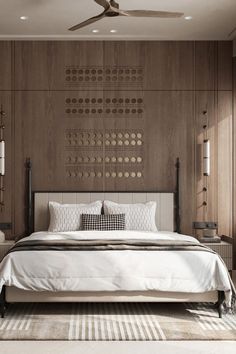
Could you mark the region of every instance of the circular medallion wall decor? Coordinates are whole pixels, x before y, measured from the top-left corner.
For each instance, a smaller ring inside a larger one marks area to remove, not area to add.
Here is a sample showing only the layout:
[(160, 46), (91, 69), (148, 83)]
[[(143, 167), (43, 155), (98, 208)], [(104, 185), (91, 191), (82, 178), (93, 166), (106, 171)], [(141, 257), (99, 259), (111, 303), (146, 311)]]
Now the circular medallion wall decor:
[[(65, 160), (66, 176), (70, 178), (76, 178), (85, 179), (97, 178), (114, 179), (118, 178), (131, 179), (140, 179), (143, 175), (143, 154), (144, 134), (142, 130), (94, 130), (90, 129), (86, 130), (76, 129), (67, 129), (65, 135), (65, 143), (66, 155)], [(94, 170), (95, 166), (100, 166), (101, 170)]]
[[(134, 97), (129, 93), (129, 98), (125, 97), (119, 98), (115, 98), (111, 96), (110, 98), (102, 97), (94, 97), (92, 95), (97, 95), (97, 91), (93, 92), (87, 91), (87, 93), (80, 93), (79, 96), (75, 97), (75, 93), (71, 94), (65, 98), (64, 105), (65, 113), (67, 118), (130, 118), (143, 118), (144, 108), (144, 101), (142, 96), (142, 92), (134, 93), (139, 97)], [(83, 95), (88, 94), (93, 97), (86, 98)], [(108, 93), (104, 93), (104, 96), (108, 95)]]
[(92, 87), (96, 88), (100, 86), (105, 87), (129, 87), (142, 88), (143, 84), (144, 76), (144, 71), (143, 67), (137, 66), (122, 66), (118, 67), (106, 66), (87, 66), (69, 65), (64, 68), (65, 87)]

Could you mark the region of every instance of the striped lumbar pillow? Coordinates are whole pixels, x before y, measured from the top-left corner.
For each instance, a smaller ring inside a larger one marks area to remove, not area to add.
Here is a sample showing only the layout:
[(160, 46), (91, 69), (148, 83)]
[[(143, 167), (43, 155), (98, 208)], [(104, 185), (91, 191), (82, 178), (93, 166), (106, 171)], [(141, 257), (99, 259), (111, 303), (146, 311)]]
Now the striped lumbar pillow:
[(81, 217), (82, 229), (85, 230), (125, 230), (125, 214), (100, 215), (90, 214), (82, 214)]

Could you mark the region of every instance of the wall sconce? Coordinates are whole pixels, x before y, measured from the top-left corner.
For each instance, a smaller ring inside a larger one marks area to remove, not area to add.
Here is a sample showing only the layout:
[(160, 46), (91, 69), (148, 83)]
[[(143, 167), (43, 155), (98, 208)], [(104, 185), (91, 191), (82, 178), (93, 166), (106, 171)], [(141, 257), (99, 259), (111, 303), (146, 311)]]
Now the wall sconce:
[(210, 174), (210, 141), (209, 139), (205, 139), (203, 143), (203, 172), (204, 176), (209, 176)]
[(0, 117), (0, 202), (1, 210), (4, 205), (4, 184), (5, 166), (5, 150), (4, 131), (5, 127), (4, 125), (3, 118), (5, 115), (5, 111), (4, 113), (3, 108), (1, 104)]

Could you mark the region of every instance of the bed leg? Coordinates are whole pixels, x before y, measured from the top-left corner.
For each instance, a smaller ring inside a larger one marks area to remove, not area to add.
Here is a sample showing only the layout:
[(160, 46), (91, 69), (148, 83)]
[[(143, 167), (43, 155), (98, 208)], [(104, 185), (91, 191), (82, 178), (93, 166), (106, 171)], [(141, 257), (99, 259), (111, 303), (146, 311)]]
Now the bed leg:
[(5, 314), (6, 307), (5, 292), (5, 286), (3, 286), (2, 289), (0, 296), (0, 308), (1, 318), (4, 318)]
[(218, 308), (219, 318), (222, 318), (223, 308), (223, 303), (225, 298), (224, 293), (223, 291), (218, 291), (218, 302), (217, 304)]

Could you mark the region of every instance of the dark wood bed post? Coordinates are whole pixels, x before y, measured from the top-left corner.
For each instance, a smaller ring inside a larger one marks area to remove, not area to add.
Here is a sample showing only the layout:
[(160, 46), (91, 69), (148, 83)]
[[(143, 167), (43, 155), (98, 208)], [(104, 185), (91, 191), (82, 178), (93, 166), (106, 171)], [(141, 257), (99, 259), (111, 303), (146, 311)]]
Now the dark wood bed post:
[(180, 161), (179, 156), (176, 160), (175, 169), (176, 167), (176, 182), (175, 199), (175, 225), (176, 231), (177, 233), (181, 233), (181, 229), (180, 225), (181, 221), (180, 216)]
[(5, 292), (5, 284), (2, 288), (2, 290), (0, 294), (0, 308), (1, 318), (4, 318), (6, 309), (6, 305)]
[(27, 208), (26, 221), (27, 229), (26, 227), (27, 236), (31, 234), (32, 232), (32, 222), (33, 214), (32, 195), (32, 164), (30, 158), (26, 158), (26, 168), (27, 192)]
[(218, 291), (218, 301), (216, 305), (217, 305), (218, 309), (219, 318), (222, 318), (223, 311), (224, 307), (223, 302), (224, 304), (225, 296), (224, 291)]

